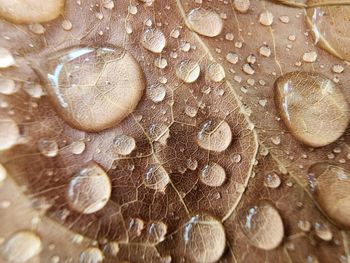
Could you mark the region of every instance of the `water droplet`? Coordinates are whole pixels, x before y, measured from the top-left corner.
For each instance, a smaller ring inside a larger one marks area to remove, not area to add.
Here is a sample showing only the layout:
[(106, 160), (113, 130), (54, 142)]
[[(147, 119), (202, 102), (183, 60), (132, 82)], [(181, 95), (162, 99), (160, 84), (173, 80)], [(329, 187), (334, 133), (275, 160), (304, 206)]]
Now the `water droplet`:
[(63, 20), (62, 23), (62, 28), (67, 31), (71, 30), (72, 28), (72, 23), (68, 20)]
[(170, 181), (169, 175), (168, 174), (165, 169), (161, 165), (157, 164), (153, 164), (149, 165), (144, 175), (144, 182), (147, 187), (154, 190), (164, 192), (166, 188)]
[(138, 218), (131, 218), (128, 222), (128, 231), (129, 231), (131, 235), (136, 236), (136, 237), (141, 235), (141, 233), (144, 228), (144, 221), (142, 219)]
[(39, 23), (33, 23), (35, 24), (31, 24), (30, 23), (29, 28), (33, 33), (38, 34), (44, 34), (46, 30), (45, 30), (44, 26)]
[(163, 32), (156, 28), (147, 28), (142, 35), (141, 42), (144, 48), (154, 53), (161, 53), (164, 48), (166, 45), (166, 39), (163, 33)]
[(104, 259), (104, 256), (102, 252), (99, 248), (93, 247), (89, 247), (82, 251), (81, 255), (80, 253), (79, 262), (82, 263), (102, 263)]
[(242, 13), (246, 13), (249, 9), (250, 5), (250, 0), (234, 0), (234, 6), (236, 10)]
[(121, 155), (129, 155), (136, 147), (136, 142), (134, 138), (124, 134), (116, 137), (115, 138), (113, 142), (113, 145), (116, 152)]
[(274, 172), (270, 172), (272, 173), (268, 173), (265, 178), (264, 183), (265, 186), (271, 188), (278, 188), (280, 186), (281, 182), (281, 180), (278, 174)]
[(34, 98), (39, 98), (43, 95), (43, 91), (41, 85), (37, 83), (24, 83), (24, 85), (22, 86), (25, 92), (29, 95)]
[(109, 242), (105, 247), (105, 249), (110, 255), (114, 256), (114, 257), (118, 255), (120, 248), (118, 243), (114, 241), (111, 241), (113, 242)]
[(35, 233), (31, 231), (27, 230), (22, 230), (10, 236), (2, 245), (0, 249), (1, 254), (4, 259), (9, 262), (18, 263), (23, 263), (28, 261), (35, 256), (40, 253), (42, 247), (42, 243), (40, 237)]
[(311, 51), (309, 52), (305, 52), (303, 55), (302, 59), (306, 62), (307, 62), (311, 63), (316, 61), (317, 57), (317, 53), (315, 51)]
[(167, 232), (167, 225), (164, 223), (160, 221), (156, 222), (152, 222), (148, 227), (148, 231), (147, 229), (148, 234), (149, 242), (154, 243), (158, 243), (164, 240), (165, 236)]
[(187, 16), (188, 24), (190, 28), (199, 34), (205, 36), (210, 37), (214, 37), (220, 34), (223, 28), (223, 22), (220, 16), (213, 10), (209, 10), (202, 8), (195, 8), (190, 11)]
[(276, 208), (267, 201), (263, 200), (254, 205), (250, 206), (245, 212), (242, 217), (241, 224), (242, 229), (252, 245), (261, 249), (267, 250), (271, 250), (277, 247), (281, 243), (284, 236), (284, 228), (282, 220), (280, 215)]
[[(330, 53), (342, 59), (350, 60), (350, 47), (348, 27), (349, 25), (349, 16), (350, 8), (346, 6), (342, 5), (336, 5), (334, 6), (321, 6), (313, 8), (307, 8), (307, 14), (306, 19), (316, 44)], [(308, 3), (314, 4), (322, 1), (311, 1), (309, 0)]]
[(47, 138), (43, 138), (38, 141), (38, 149), (42, 155), (46, 156), (47, 157), (53, 157), (57, 156), (58, 152), (58, 146), (56, 141), (52, 139)]
[(207, 69), (207, 75), (209, 79), (215, 82), (221, 82), (225, 77), (225, 71), (221, 64), (214, 62), (209, 65)]
[[(0, 68), (6, 68), (12, 66), (16, 64), (15, 60), (11, 53), (8, 49), (0, 47)], [(0, 3), (0, 8), (1, 6), (1, 1)], [(1, 7), (0, 9), (1, 10)], [(1, 14), (1, 11), (0, 12)]]
[(7, 118), (2, 118), (0, 121), (0, 151), (6, 150), (9, 149), (14, 146), (17, 142), (20, 136), (19, 131), (19, 129), (16, 123), (13, 119)]
[(324, 212), (333, 220), (339, 224), (347, 228), (350, 228), (350, 197), (348, 194), (350, 191), (350, 172), (338, 166), (327, 163), (318, 163), (313, 165), (309, 168), (308, 172), (314, 176), (315, 180), (315, 187), (314, 192), (315, 198)]
[(262, 56), (269, 57), (270, 57), (271, 53), (271, 49), (266, 45), (264, 45), (260, 47), (259, 52)]
[(223, 226), (221, 222), (208, 214), (202, 213), (193, 216), (185, 223), (182, 234), (184, 250), (185, 257), (189, 259), (190, 262), (215, 262), (219, 260), (223, 254), (226, 246), (226, 240), (225, 231)]
[(0, 93), (2, 94), (9, 95), (13, 94), (18, 91), (18, 88), (13, 80), (0, 77)]
[(316, 222), (314, 225), (315, 232), (316, 236), (325, 241), (329, 241), (332, 240), (333, 236), (332, 232), (326, 224)]
[(176, 71), (176, 73), (177, 77), (187, 83), (191, 83), (197, 80), (200, 74), (200, 67), (198, 63), (190, 59), (189, 59), (181, 61), (177, 66)]
[(266, 10), (262, 12), (259, 17), (259, 21), (262, 25), (267, 26), (268, 26), (272, 25), (273, 21), (274, 18), (272, 13), (270, 11)]
[(167, 67), (168, 63), (166, 59), (167, 58), (161, 57), (157, 57), (154, 62), (154, 66), (156, 66), (158, 68), (163, 69)]
[(212, 162), (204, 167), (200, 172), (199, 177), (202, 183), (204, 183), (204, 184), (212, 187), (216, 187), (220, 186), (225, 182), (226, 178), (226, 173), (223, 167), (216, 163)]
[(156, 103), (163, 101), (166, 95), (166, 90), (163, 84), (152, 84), (154, 85), (149, 85), (147, 88), (146, 93), (149, 99)]
[(232, 64), (236, 64), (238, 61), (239, 60), (238, 55), (232, 52), (229, 52), (226, 56), (227, 61), (231, 63)]
[(342, 91), (330, 80), (320, 74), (311, 72), (292, 72), (284, 75), (277, 79), (275, 83), (275, 104), (286, 126), (298, 140), (310, 146), (317, 147), (323, 146), (331, 143), (338, 139), (344, 132), (349, 123), (349, 106)]
[(4, 181), (7, 177), (7, 172), (4, 166), (0, 163), (0, 183)]
[(73, 154), (78, 155), (84, 152), (86, 146), (84, 142), (82, 141), (78, 141), (71, 143), (69, 146), (70, 150)]
[(223, 152), (228, 148), (231, 143), (232, 139), (232, 132), (227, 122), (223, 120), (221, 121), (214, 119), (209, 119), (205, 121), (200, 125), (200, 130), (197, 136), (197, 142), (200, 147), (206, 150), (217, 152)]
[(47, 22), (53, 20), (61, 14), (63, 14), (63, 11), (65, 0), (34, 0), (18, 1), (14, 1), (0, 0), (0, 16), (14, 23), (22, 24), (27, 24), (37, 22)]
[(190, 117), (192, 117), (192, 118), (196, 116), (198, 111), (196, 108), (190, 106), (186, 106), (185, 109), (185, 114)]
[(75, 47), (63, 50), (49, 56), (38, 71), (46, 85), (46, 90), (59, 115), (69, 124), (74, 127), (86, 131), (99, 131), (116, 125), (134, 110), (142, 96), (145, 85), (143, 72), (137, 61), (125, 50), (121, 48), (113, 46), (96, 48), (90, 47)]
[(67, 196), (68, 202), (71, 207), (77, 211), (85, 214), (89, 214), (94, 213), (100, 210), (105, 206), (109, 199), (111, 194), (111, 183), (109, 178), (105, 171), (97, 164), (94, 162), (90, 162), (80, 169), (71, 179), (68, 186), (67, 191)]
[(298, 227), (303, 231), (305, 232), (309, 232), (311, 229), (311, 223), (308, 221), (304, 220), (300, 220), (298, 223)]

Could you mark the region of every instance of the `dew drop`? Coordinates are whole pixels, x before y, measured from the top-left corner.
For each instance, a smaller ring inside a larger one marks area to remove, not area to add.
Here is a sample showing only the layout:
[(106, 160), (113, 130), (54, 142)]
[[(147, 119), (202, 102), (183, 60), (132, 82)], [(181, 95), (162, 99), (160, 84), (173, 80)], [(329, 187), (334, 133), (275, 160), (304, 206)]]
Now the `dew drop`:
[(13, 94), (18, 91), (18, 89), (14, 81), (10, 79), (0, 77), (0, 93), (5, 95), (9, 95)]
[(130, 136), (126, 135), (123, 134), (116, 137), (114, 139), (113, 143), (114, 149), (118, 154), (123, 155), (129, 155), (136, 147), (136, 142), (134, 138)]
[(201, 182), (208, 186), (212, 187), (216, 187), (220, 186), (225, 182), (226, 178), (226, 173), (223, 167), (216, 163), (212, 162), (204, 167), (200, 172), (199, 177)]
[(213, 10), (209, 10), (199, 7), (201, 8), (196, 8), (191, 10), (188, 14), (187, 16), (188, 26), (194, 31), (201, 35), (209, 37), (213, 37), (218, 36), (221, 32), (223, 28), (223, 22), (220, 16)]
[(104, 256), (102, 252), (99, 248), (93, 247), (89, 247), (87, 248), (81, 252), (79, 259), (79, 262), (82, 263), (102, 263), (104, 259)]
[(117, 256), (120, 250), (119, 244), (117, 242), (113, 241), (111, 242), (110, 242), (105, 246), (105, 250), (111, 255), (115, 257), (116, 256)]
[(254, 205), (250, 206), (245, 212), (242, 217), (241, 224), (242, 229), (252, 245), (261, 249), (267, 250), (271, 250), (277, 247), (281, 243), (284, 236), (284, 228), (282, 220), (280, 215), (276, 208), (267, 201), (263, 200)]
[(331, 231), (327, 225), (322, 223), (316, 222), (314, 225), (315, 233), (317, 237), (324, 241), (328, 241), (332, 240), (333, 236), (332, 232)]
[(350, 197), (348, 193), (350, 192), (350, 172), (338, 166), (327, 163), (316, 163), (309, 168), (308, 172), (314, 176), (315, 180), (315, 184), (314, 195), (316, 200), (322, 209), (332, 220), (341, 225), (349, 229), (350, 229)]
[[(6, 68), (12, 66), (14, 66), (16, 63), (14, 58), (10, 51), (8, 49), (1, 47), (0, 48), (0, 68)], [(0, 3), (0, 11), (1, 9), (1, 1)], [(1, 14), (1, 10), (0, 12)]]
[(275, 104), (285, 124), (295, 137), (303, 143), (313, 147), (319, 147), (330, 144), (338, 139), (344, 132), (349, 122), (349, 106), (342, 91), (330, 80), (320, 74), (311, 72), (290, 72), (278, 78), (275, 83)]
[(36, 0), (16, 1), (0, 0), (0, 16), (5, 19), (17, 24), (26, 23), (35, 23), (46, 22), (50, 21), (54, 19), (63, 13), (64, 4), (65, 0)]
[(232, 132), (227, 122), (223, 120), (221, 121), (214, 119), (209, 119), (205, 121), (200, 125), (200, 130), (197, 136), (197, 142), (200, 147), (206, 150), (217, 152), (223, 152), (228, 148), (231, 143), (232, 139)]
[(238, 61), (239, 60), (238, 55), (232, 52), (229, 52), (226, 56), (227, 61), (231, 63), (232, 64), (236, 64)]
[(281, 182), (281, 180), (278, 174), (274, 172), (270, 172), (272, 173), (268, 173), (265, 178), (264, 183), (265, 186), (271, 188), (278, 188), (280, 186)]
[(149, 224), (148, 229), (147, 228), (149, 242), (154, 243), (158, 243), (164, 240), (167, 233), (167, 225), (164, 223), (160, 221), (156, 222), (151, 222), (153, 223)]
[(62, 23), (62, 28), (67, 31), (71, 30), (72, 28), (72, 23), (68, 20), (63, 20)]
[(182, 235), (184, 251), (185, 257), (189, 259), (190, 262), (215, 262), (219, 260), (223, 254), (226, 246), (226, 240), (225, 231), (223, 226), (221, 222), (210, 215), (205, 213), (200, 213), (193, 216), (184, 224)]
[(0, 185), (7, 177), (7, 171), (4, 166), (0, 163)]
[(214, 62), (209, 65), (207, 69), (207, 75), (209, 79), (215, 82), (221, 82), (225, 77), (225, 71), (221, 64)]
[(170, 181), (169, 175), (168, 174), (165, 169), (161, 165), (157, 164), (152, 164), (150, 165), (149, 165), (144, 175), (144, 181), (145, 185), (149, 188), (157, 191), (164, 192), (166, 188)]
[(141, 39), (141, 43), (143, 47), (150, 51), (154, 53), (161, 53), (164, 48), (166, 45), (166, 39), (162, 31), (156, 28), (147, 28), (143, 33)]
[(197, 108), (192, 107), (190, 106), (186, 106), (185, 109), (185, 114), (190, 117), (192, 117), (192, 118), (196, 116), (198, 111)]
[(120, 122), (134, 110), (142, 96), (145, 85), (144, 74), (138, 62), (125, 50), (121, 48), (113, 46), (96, 48), (90, 47), (75, 47), (63, 50), (53, 54), (48, 57), (45, 63), (39, 67), (37, 71), (42, 78), (51, 101), (58, 113), (67, 123), (76, 128), (86, 131), (100, 131), (116, 125)]
[(273, 21), (274, 18), (272, 13), (270, 11), (266, 10), (262, 12), (259, 17), (259, 21), (262, 25), (267, 26), (268, 26), (272, 25)]
[(166, 68), (168, 64), (167, 60), (163, 57), (157, 57), (154, 62), (154, 66), (158, 68), (162, 69)]
[[(316, 44), (328, 52), (342, 59), (350, 60), (350, 50), (349, 33), (348, 29), (350, 24), (349, 21), (349, 16), (350, 8), (346, 6), (342, 5), (338, 5), (332, 6), (321, 6), (313, 8), (308, 8), (306, 17), (307, 23), (310, 29)], [(308, 0), (307, 3), (314, 4), (318, 2), (322, 5), (322, 1), (318, 0)]]
[(269, 57), (270, 57), (271, 53), (271, 49), (266, 45), (264, 45), (260, 47), (259, 52), (262, 56)]
[(70, 150), (73, 154), (78, 155), (84, 152), (84, 151), (86, 147), (85, 143), (82, 141), (78, 141), (71, 143), (69, 146)]
[(242, 13), (246, 13), (249, 9), (250, 5), (250, 0), (234, 0), (234, 6), (236, 10)]
[(128, 230), (131, 235), (136, 236), (136, 237), (141, 235), (142, 230), (144, 229), (145, 225), (143, 220), (139, 218), (131, 218), (128, 222)]
[(97, 164), (95, 162), (91, 161), (74, 174), (69, 183), (67, 189), (67, 197), (69, 205), (75, 210), (81, 213), (88, 214), (94, 213), (102, 209), (107, 203), (110, 197), (111, 193), (111, 183), (109, 178), (105, 171)]
[(147, 88), (146, 93), (149, 99), (150, 99), (155, 103), (157, 103), (163, 101), (166, 95), (166, 90), (163, 84), (152, 84), (154, 85), (149, 85)]
[(46, 30), (45, 30), (44, 26), (39, 23), (36, 23), (29, 25), (29, 28), (33, 33), (38, 34), (44, 34)]
[(58, 152), (58, 146), (56, 141), (52, 139), (47, 138), (43, 138), (38, 141), (38, 149), (42, 155), (46, 156), (47, 157), (53, 157), (57, 156)]
[(5, 117), (0, 120), (0, 151), (1, 151), (9, 149), (15, 145), (19, 139), (20, 135), (19, 129), (16, 123), (13, 119), (7, 118)]
[(311, 223), (308, 221), (304, 220), (300, 220), (298, 223), (298, 227), (303, 231), (305, 232), (309, 232), (311, 229)]
[(190, 59), (186, 59), (188, 60), (184, 60), (179, 63), (176, 68), (176, 73), (177, 77), (187, 83), (192, 83), (197, 80), (200, 74), (200, 67), (198, 63)]
[(1, 254), (4, 259), (8, 262), (17, 263), (22, 263), (27, 262), (35, 256), (41, 252), (42, 247), (42, 243), (40, 237), (35, 233), (31, 231), (27, 230), (22, 230), (10, 236), (2, 245), (0, 249)]
[(311, 63), (316, 61), (317, 57), (317, 53), (314, 51), (310, 51), (312, 52), (305, 52), (303, 55), (302, 59), (306, 62)]

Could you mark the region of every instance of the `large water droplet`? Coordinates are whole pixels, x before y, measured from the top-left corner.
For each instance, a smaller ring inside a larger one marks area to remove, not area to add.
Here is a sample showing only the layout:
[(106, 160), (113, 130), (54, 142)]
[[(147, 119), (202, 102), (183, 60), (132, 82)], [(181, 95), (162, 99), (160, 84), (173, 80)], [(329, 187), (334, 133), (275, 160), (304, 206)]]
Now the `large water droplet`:
[(221, 257), (225, 249), (226, 245), (226, 240), (225, 231), (223, 226), (220, 221), (208, 214), (202, 213), (192, 216), (185, 224), (183, 228), (183, 236), (182, 236), (184, 244), (184, 253), (186, 257), (192, 262), (214, 262), (218, 261)]
[[(350, 25), (349, 18), (350, 8), (341, 4), (337, 6), (336, 5), (321, 6), (313, 8), (307, 8), (307, 14), (306, 19), (309, 26), (311, 30), (315, 42), (321, 47), (330, 53), (342, 59), (350, 60), (350, 46), (349, 33), (348, 29)], [(322, 0), (308, 0), (307, 4), (311, 5), (324, 4)], [(328, 1), (331, 3), (333, 1)]]
[(344, 132), (349, 122), (349, 106), (342, 91), (330, 80), (320, 74), (311, 72), (292, 72), (284, 75), (277, 79), (275, 83), (275, 104), (285, 124), (297, 139), (310, 146), (317, 147), (323, 146), (331, 143), (338, 139)]
[(47, 157), (55, 157), (58, 153), (58, 146), (56, 141), (52, 139), (44, 138), (43, 138), (38, 141), (38, 148), (41, 154)]
[(201, 181), (202, 182), (207, 185), (212, 187), (216, 187), (221, 186), (224, 182), (226, 178), (226, 174), (224, 168), (218, 164), (213, 162), (204, 167), (200, 172), (200, 173), (199, 177)]
[(74, 209), (79, 212), (86, 214), (97, 212), (105, 206), (109, 199), (111, 194), (111, 183), (109, 178), (105, 171), (97, 164), (94, 162), (90, 162), (78, 171), (71, 179), (68, 186), (67, 191), (67, 197), (69, 205)]
[(141, 43), (143, 47), (150, 51), (154, 53), (161, 53), (164, 48), (166, 45), (166, 39), (162, 31), (157, 28), (147, 28), (143, 33), (141, 39)]
[(23, 23), (46, 22), (52, 20), (59, 16), (63, 11), (65, 0), (26, 0), (16, 1), (0, 0), (0, 16), (5, 19), (15, 23)]
[(80, 255), (79, 262), (82, 263), (102, 263), (104, 259), (104, 256), (102, 252), (99, 248), (93, 247), (88, 247), (90, 248), (86, 248)]
[(189, 12), (187, 16), (188, 24), (190, 28), (191, 29), (201, 35), (209, 37), (214, 37), (220, 34), (223, 28), (223, 22), (220, 16), (214, 10), (201, 8), (195, 8)]
[(136, 142), (134, 138), (123, 134), (116, 137), (115, 138), (113, 142), (114, 143), (113, 145), (116, 152), (121, 155), (129, 155), (136, 147)]
[(176, 73), (177, 77), (187, 83), (191, 83), (197, 80), (200, 74), (200, 67), (198, 63), (190, 59), (186, 59), (188, 60), (184, 60), (179, 63), (176, 68)]
[(16, 233), (10, 236), (1, 247), (0, 249), (2, 257), (8, 262), (15, 263), (23, 263), (28, 261), (35, 256), (40, 253), (42, 247), (42, 243), (40, 237), (35, 233), (31, 231), (27, 230), (23, 230)]
[(200, 125), (200, 130), (197, 136), (197, 142), (200, 147), (204, 149), (216, 152), (220, 152), (224, 151), (228, 148), (231, 143), (232, 139), (232, 132), (227, 122), (223, 120), (222, 121), (215, 119), (209, 119), (205, 121)]
[(276, 248), (281, 242), (284, 236), (284, 228), (282, 220), (278, 211), (271, 204), (266, 201), (261, 201), (257, 204), (249, 207), (247, 211), (243, 215), (241, 221), (241, 226), (243, 231), (249, 240), (251, 244), (261, 249), (270, 250)]
[(2, 118), (0, 121), (0, 151), (9, 149), (14, 146), (17, 142), (19, 138), (20, 134), (19, 133), (19, 129), (15, 121), (9, 118)]
[(166, 188), (170, 181), (169, 175), (168, 174), (165, 169), (161, 165), (157, 164), (153, 164), (149, 165), (144, 175), (144, 182), (147, 187), (158, 191), (165, 191)]
[(327, 163), (318, 163), (311, 166), (308, 172), (314, 176), (315, 180), (315, 185), (314, 194), (317, 201), (321, 207), (327, 214), (330, 218), (339, 224), (345, 227), (350, 229), (350, 172), (338, 166)]
[(138, 62), (125, 50), (121, 48), (112, 46), (95, 48), (93, 47), (75, 47), (63, 50), (49, 56), (38, 71), (46, 84), (46, 88), (50, 98), (59, 114), (67, 123), (76, 128), (87, 131), (100, 131), (110, 127), (116, 125), (134, 110), (142, 96), (145, 85), (144, 75)]

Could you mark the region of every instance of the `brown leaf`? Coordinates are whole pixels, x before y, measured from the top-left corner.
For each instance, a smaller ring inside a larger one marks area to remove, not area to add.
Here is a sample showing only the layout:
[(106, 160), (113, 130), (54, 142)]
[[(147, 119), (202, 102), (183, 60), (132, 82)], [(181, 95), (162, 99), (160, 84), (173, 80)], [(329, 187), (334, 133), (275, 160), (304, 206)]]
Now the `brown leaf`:
[[(48, 22), (28, 17), (15, 20), (4, 15), (0, 23), (0, 63), (0, 132), (0, 173), (0, 181), (6, 170), (7, 178), (2, 182), (0, 219), (4, 223), (0, 229), (2, 258), (16, 262), (14, 252), (23, 247), (22, 257), (28, 257), (29, 262), (221, 262), (349, 262), (348, 220), (349, 198), (349, 90), (346, 86), (350, 79), (348, 71), (349, 42), (347, 1), (316, 0), (250, 1), (189, 1), (173, 0), (159, 1), (81, 0), (65, 2), (64, 14)], [(27, 235), (14, 235), (28, 230), (41, 240), (40, 249), (34, 247)], [(7, 87), (9, 80), (14, 80), (15, 86)]]

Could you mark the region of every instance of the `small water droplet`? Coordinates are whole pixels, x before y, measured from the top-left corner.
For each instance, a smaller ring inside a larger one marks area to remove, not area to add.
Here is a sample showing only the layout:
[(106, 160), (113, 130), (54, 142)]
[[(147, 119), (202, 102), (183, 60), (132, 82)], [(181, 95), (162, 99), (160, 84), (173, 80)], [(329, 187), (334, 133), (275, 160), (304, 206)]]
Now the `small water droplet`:
[(229, 125), (226, 121), (222, 120), (222, 121), (214, 119), (209, 119), (205, 121), (200, 125), (200, 130), (197, 136), (197, 142), (200, 147), (206, 150), (217, 152), (223, 152), (228, 148), (232, 141), (232, 132)]
[(154, 190), (164, 192), (166, 188), (170, 181), (169, 175), (168, 174), (165, 169), (161, 165), (157, 164), (152, 164), (150, 165), (149, 165), (144, 175), (144, 182), (146, 186), (147, 187)]
[(182, 243), (181, 245), (184, 252), (186, 258), (188, 258), (190, 262), (215, 262), (219, 260), (223, 254), (226, 246), (226, 239), (224, 227), (220, 221), (208, 214), (204, 213), (199, 213), (199, 214), (192, 216), (185, 224), (183, 228), (182, 237)]
[[(0, 48), (0, 68), (6, 68), (12, 66), (16, 64), (15, 60), (11, 53), (8, 49), (1, 47)], [(1, 14), (1, 10), (0, 12)]]
[(141, 39), (141, 43), (143, 47), (150, 51), (154, 53), (161, 53), (164, 48), (166, 45), (166, 39), (162, 31), (156, 28), (147, 28), (143, 33)]
[(86, 147), (85, 143), (82, 141), (76, 141), (72, 143), (69, 146), (70, 151), (74, 154), (77, 155), (78, 155), (84, 152), (84, 151)]
[(71, 30), (72, 28), (72, 23), (68, 20), (63, 20), (62, 23), (62, 28), (67, 31)]
[(38, 149), (42, 155), (43, 155), (47, 157), (53, 157), (57, 156), (58, 152), (58, 146), (56, 140), (47, 138), (43, 138), (38, 141)]
[(231, 63), (232, 64), (236, 64), (238, 61), (239, 60), (238, 55), (232, 52), (229, 52), (226, 56), (227, 61)]
[(214, 62), (209, 65), (207, 69), (207, 75), (209, 79), (215, 82), (221, 82), (225, 77), (225, 71), (221, 64)]
[(39, 23), (33, 23), (35, 24), (31, 24), (30, 23), (29, 28), (33, 33), (38, 34), (44, 34), (46, 30), (45, 30), (44, 26)]
[(250, 0), (234, 0), (234, 6), (236, 10), (242, 13), (246, 13), (249, 9), (250, 5)]
[(220, 34), (223, 28), (223, 22), (220, 16), (213, 10), (212, 9), (208, 10), (200, 7), (201, 8), (196, 8), (191, 10), (188, 14), (187, 16), (188, 26), (194, 31), (204, 36), (210, 37), (214, 37)]
[(317, 57), (317, 53), (314, 51), (310, 51), (312, 52), (305, 52), (303, 55), (302, 59), (306, 62), (307, 62), (311, 63), (316, 61)]
[(260, 47), (259, 52), (262, 56), (269, 57), (270, 57), (271, 53), (271, 49), (268, 47), (270, 46), (264, 45)]
[(130, 218), (128, 222), (128, 230), (130, 234), (136, 237), (140, 236), (143, 229), (144, 229), (145, 225), (143, 220), (139, 218)]
[(41, 252), (42, 247), (42, 243), (40, 237), (35, 233), (31, 231), (27, 230), (22, 230), (12, 235), (7, 239), (5, 241), (2, 245), (0, 249), (1, 254), (4, 259), (9, 262), (19, 263), (23, 263), (28, 261)]
[(261, 249), (267, 250), (271, 250), (277, 247), (281, 243), (284, 236), (284, 228), (282, 220), (280, 215), (276, 208), (267, 201), (263, 200), (254, 205), (250, 206), (245, 212), (242, 216), (241, 222), (241, 226), (243, 231), (249, 240), (252, 245)]
[(146, 93), (149, 99), (151, 99), (154, 103), (158, 103), (164, 100), (164, 99), (166, 95), (166, 90), (163, 84), (152, 84), (154, 85), (149, 85), (146, 90)]
[(190, 106), (186, 106), (185, 109), (185, 114), (190, 117), (192, 117), (192, 118), (196, 116), (198, 111), (196, 108)]
[(276, 172), (270, 172), (272, 173), (268, 173), (265, 177), (264, 184), (266, 187), (273, 188), (278, 188), (280, 186), (281, 182), (281, 180), (279, 176)]
[(79, 170), (71, 179), (68, 185), (67, 190), (67, 196), (68, 202), (71, 207), (77, 211), (85, 214), (89, 214), (94, 213), (102, 209), (107, 203), (110, 197), (111, 193), (111, 183), (109, 178), (105, 171), (97, 164), (92, 161)]
[(266, 10), (262, 12), (259, 17), (259, 21), (262, 25), (267, 26), (268, 26), (272, 25), (274, 17), (272, 13), (270, 11)]
[(149, 223), (147, 231), (148, 233), (148, 238), (149, 242), (154, 243), (158, 243), (164, 240), (165, 236), (167, 232), (167, 225), (164, 223), (160, 221), (156, 222), (152, 222), (150, 225)]
[(322, 223), (316, 222), (314, 225), (315, 232), (316, 236), (325, 241), (329, 241), (332, 240), (333, 236), (333, 235), (331, 231), (327, 225)]
[(199, 178), (201, 182), (208, 186), (212, 187), (216, 187), (220, 186), (225, 182), (226, 178), (226, 173), (223, 167), (216, 163), (212, 162), (207, 165), (200, 171)]
[(186, 59), (188, 60), (184, 60), (179, 63), (176, 68), (176, 73), (177, 77), (187, 83), (191, 83), (197, 80), (200, 74), (200, 67), (198, 63), (190, 59)]
[(122, 134), (123, 135), (116, 136), (113, 141), (113, 145), (114, 149), (118, 154), (123, 155), (127, 155), (131, 154), (134, 149), (135, 151), (136, 146), (136, 142), (134, 138), (130, 136)]
[(82, 263), (102, 263), (104, 259), (104, 256), (102, 252), (99, 248), (95, 247), (89, 247), (82, 251), (81, 255), (80, 253), (79, 262)]
[(311, 223), (309, 221), (305, 220), (301, 220), (298, 222), (298, 226), (302, 231), (307, 232), (309, 232), (311, 229)]
[(0, 78), (0, 92), (1, 94), (10, 95), (16, 93), (18, 90), (18, 88), (13, 80), (1, 77)]
[(114, 241), (110, 242), (108, 242), (104, 248), (104, 252), (105, 251), (112, 256), (114, 256), (114, 257), (118, 255), (120, 248), (118, 243)]

